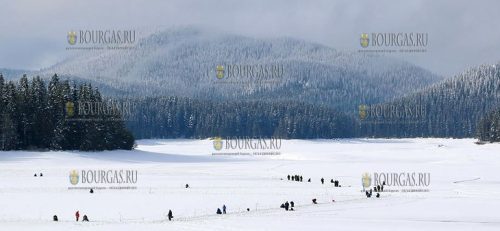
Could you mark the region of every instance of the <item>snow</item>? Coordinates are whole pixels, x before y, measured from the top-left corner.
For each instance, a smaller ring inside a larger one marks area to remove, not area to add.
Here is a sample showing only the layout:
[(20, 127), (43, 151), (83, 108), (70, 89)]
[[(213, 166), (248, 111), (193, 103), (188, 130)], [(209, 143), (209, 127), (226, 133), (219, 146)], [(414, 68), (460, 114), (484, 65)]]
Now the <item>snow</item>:
[[(211, 155), (215, 151), (211, 140), (140, 140), (136, 151), (79, 152), (34, 152), (22, 151), (0, 152), (0, 230), (107, 230), (367, 230), (500, 230), (500, 217), (496, 212), (500, 204), (500, 178), (498, 170), (500, 165), (500, 144), (475, 145), (473, 139), (355, 139), (333, 140), (282, 140), (281, 155), (271, 156), (225, 156)], [(383, 192), (381, 198), (366, 198), (362, 192), (361, 177), (364, 172), (428, 172), (432, 175), (428, 192)], [(91, 194), (86, 190), (70, 190), (69, 172), (74, 169), (130, 169), (138, 171), (137, 189), (122, 190), (104, 189)], [(89, 216), (90, 222), (85, 223), (73, 221), (76, 209)], [(295, 201), (296, 211), (285, 211), (278, 206), (285, 201)], [(299, 174), (304, 176), (304, 182), (286, 181), (287, 174)], [(215, 215), (217, 208), (221, 208), (224, 203), (228, 209), (228, 215)], [(338, 179), (343, 187), (337, 189), (329, 182), (331, 178)], [(174, 212), (174, 221), (165, 220), (169, 208)], [(44, 177), (33, 177), (34, 173), (44, 172)], [(319, 205), (311, 204), (311, 198), (317, 198)], [(50, 221), (56, 213), (60, 222)], [(323, 186), (318, 179), (322, 177), (326, 178)], [(189, 184), (191, 188), (185, 189), (184, 184)], [(313, 178), (311, 183), (306, 182), (308, 178)]]

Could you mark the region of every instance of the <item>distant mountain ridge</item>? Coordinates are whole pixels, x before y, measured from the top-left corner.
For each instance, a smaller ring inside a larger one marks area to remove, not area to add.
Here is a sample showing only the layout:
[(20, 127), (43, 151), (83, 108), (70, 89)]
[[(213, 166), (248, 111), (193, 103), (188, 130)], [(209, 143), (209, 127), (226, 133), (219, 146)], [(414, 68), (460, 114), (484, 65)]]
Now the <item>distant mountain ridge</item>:
[[(403, 96), (441, 80), (441, 78), (424, 69), (411, 64), (386, 57), (353, 53), (341, 52), (329, 47), (290, 38), (260, 39), (204, 30), (190, 27), (167, 30), (155, 33), (142, 39), (136, 44), (135, 49), (121, 50), (87, 51), (35, 73), (47, 77), (56, 73), (60, 76), (95, 82), (105, 95), (148, 96), (174, 96), (214, 100), (264, 100), (268, 101), (291, 100), (330, 106), (345, 111), (353, 111), (360, 103), (379, 103)], [(216, 79), (216, 69), (217, 65), (279, 65), (283, 67), (284, 73), (282, 78), (274, 79), (270, 83), (252, 80), (243, 75), (232, 79)]]

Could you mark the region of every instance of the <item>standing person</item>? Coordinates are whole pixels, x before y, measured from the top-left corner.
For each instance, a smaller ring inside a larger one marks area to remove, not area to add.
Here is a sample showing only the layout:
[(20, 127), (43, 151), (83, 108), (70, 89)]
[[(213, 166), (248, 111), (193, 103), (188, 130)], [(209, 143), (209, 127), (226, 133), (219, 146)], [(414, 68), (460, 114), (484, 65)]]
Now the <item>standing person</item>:
[(287, 179), (290, 180), (290, 175), (289, 176), (288, 174)]
[(226, 208), (225, 203), (222, 208), (223, 208), (223, 214), (226, 214)]
[(292, 177), (291, 175), (291, 180), (294, 181), (295, 180), (293, 175)]
[(321, 183), (324, 184), (324, 178), (321, 178)]
[(300, 182), (304, 181), (303, 180), (303, 176), (300, 176)]
[(173, 214), (171, 210), (169, 210), (168, 214), (168, 218), (170, 222), (173, 217)]
[(75, 215), (77, 223), (79, 220), (80, 215), (79, 211), (76, 211)]
[(290, 203), (290, 207), (293, 208), (294, 206), (294, 202), (292, 200)]
[(289, 209), (289, 203), (287, 200), (285, 203), (285, 210), (288, 211)]

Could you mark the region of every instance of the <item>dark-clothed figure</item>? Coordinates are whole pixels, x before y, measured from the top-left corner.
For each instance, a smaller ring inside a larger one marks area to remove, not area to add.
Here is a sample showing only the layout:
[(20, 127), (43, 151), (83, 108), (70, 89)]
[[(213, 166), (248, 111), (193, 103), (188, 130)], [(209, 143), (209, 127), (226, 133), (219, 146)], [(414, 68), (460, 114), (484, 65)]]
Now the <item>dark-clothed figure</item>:
[(173, 214), (171, 210), (169, 210), (168, 214), (168, 218), (170, 222), (173, 217)]
[(89, 220), (87, 216), (88, 215), (84, 215), (82, 219), (82, 222), (88, 222)]
[(58, 219), (57, 215), (54, 215), (53, 217), (53, 221), (58, 221)]
[(220, 208), (218, 208), (216, 213), (218, 214), (222, 214), (222, 212)]
[(321, 183), (324, 184), (324, 178), (321, 178)]
[(226, 214), (226, 207), (224, 204), (222, 208), (223, 214)]
[(76, 221), (79, 221), (79, 217), (80, 217), (79, 211), (76, 211), (75, 215), (76, 219)]

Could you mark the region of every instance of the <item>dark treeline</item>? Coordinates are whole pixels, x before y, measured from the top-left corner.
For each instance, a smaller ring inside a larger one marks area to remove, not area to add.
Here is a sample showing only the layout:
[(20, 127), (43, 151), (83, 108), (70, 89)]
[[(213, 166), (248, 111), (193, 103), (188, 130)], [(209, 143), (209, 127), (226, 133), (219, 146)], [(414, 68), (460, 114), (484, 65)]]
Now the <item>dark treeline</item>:
[(97, 113), (81, 112), (78, 103), (83, 102), (87, 105), (98, 105), (102, 102), (102, 98), (98, 90), (89, 85), (83, 84), (79, 86), (70, 85), (68, 81), (60, 81), (56, 74), (47, 84), (39, 77), (34, 78), (30, 82), (25, 75), (20, 79), (18, 84), (11, 81), (6, 82), (0, 74), (0, 150), (24, 150), (28, 149), (55, 150), (96, 150), (131, 149), (134, 144), (134, 139), (130, 132), (126, 130), (122, 119), (119, 114), (102, 113), (102, 110)]
[[(252, 101), (241, 99), (215, 101), (211, 99), (204, 100), (174, 97), (153, 97), (125, 99), (115, 99), (119, 113), (81, 113), (79, 109), (91, 107), (87, 102), (105, 103), (99, 92), (88, 84), (82, 84), (78, 87), (54, 76), (46, 87), (44, 82), (38, 77), (29, 82), (26, 77), (21, 78), (18, 85), (11, 82), (5, 83), (2, 77), (0, 84), (1, 95), (0, 114), (0, 146), (1, 150), (40, 148), (59, 149), (100, 150), (121, 148), (130, 149), (133, 145), (133, 137), (124, 127), (122, 114), (128, 128), (139, 138), (177, 138), (240, 137), (274, 137), (286, 139), (341, 138), (358, 137), (453, 137), (458, 138), (479, 136), (480, 140), (498, 142), (498, 118), (496, 112), (487, 113), (500, 105), (500, 65), (489, 65), (471, 69), (451, 79), (423, 90), (395, 100), (391, 102), (360, 107), (356, 115), (347, 115), (333, 108), (320, 105), (282, 99), (278, 100)], [(75, 102), (74, 110), (77, 118), (67, 116), (67, 102)]]
[(489, 113), (480, 121), (478, 126), (477, 127), (477, 137), (480, 141), (493, 142), (500, 142), (500, 107), (494, 110), (493, 110)]
[(186, 138), (229, 137), (237, 136), (246, 137), (277, 137), (286, 139), (301, 138), (305, 139), (316, 138), (340, 138), (353, 137), (355, 133), (355, 120), (329, 108), (294, 102), (221, 102), (205, 101), (174, 97), (156, 97), (132, 100), (131, 115), (127, 118), (127, 126), (133, 131), (135, 136), (139, 138)]

